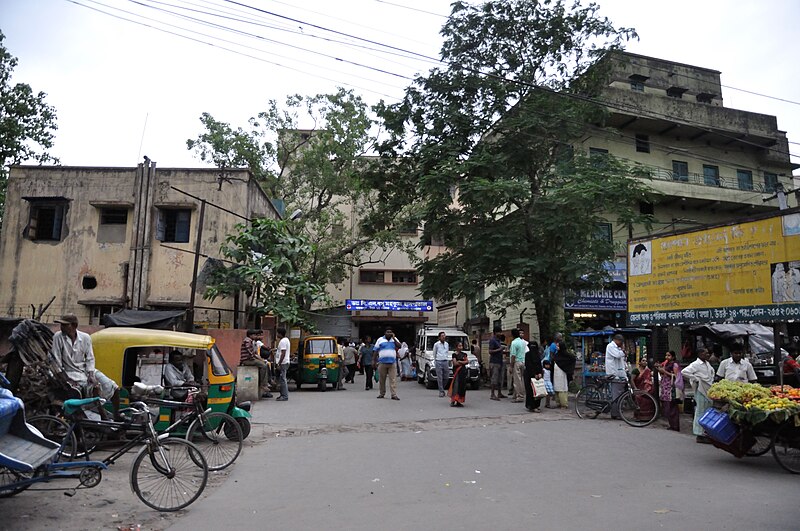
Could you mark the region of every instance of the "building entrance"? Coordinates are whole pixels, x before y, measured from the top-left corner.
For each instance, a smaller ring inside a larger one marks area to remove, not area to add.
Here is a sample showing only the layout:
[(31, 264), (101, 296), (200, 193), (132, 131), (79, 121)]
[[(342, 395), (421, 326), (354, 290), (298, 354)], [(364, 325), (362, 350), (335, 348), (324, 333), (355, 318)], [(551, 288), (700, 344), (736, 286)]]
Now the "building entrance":
[(396, 321), (374, 321), (370, 322), (362, 322), (358, 323), (359, 337), (362, 338), (368, 334), (374, 342), (379, 337), (383, 336), (387, 328), (391, 328), (394, 332), (396, 338), (401, 342), (406, 342), (409, 346), (413, 346), (415, 341), (415, 323)]

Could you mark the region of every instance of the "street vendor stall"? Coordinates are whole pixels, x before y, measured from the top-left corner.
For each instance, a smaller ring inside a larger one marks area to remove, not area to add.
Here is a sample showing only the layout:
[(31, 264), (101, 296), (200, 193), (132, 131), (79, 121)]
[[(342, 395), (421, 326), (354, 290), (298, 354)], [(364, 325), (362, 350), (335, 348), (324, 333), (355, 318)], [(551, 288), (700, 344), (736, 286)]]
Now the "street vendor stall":
[(629, 354), (628, 362), (635, 366), (641, 357), (647, 357), (647, 342), (651, 335), (651, 330), (643, 328), (608, 328), (601, 330), (594, 330), (572, 333), (572, 337), (580, 338), (583, 365), (582, 369), (583, 385), (588, 384), (587, 380), (605, 376), (605, 350), (613, 335), (620, 334), (624, 337), (623, 350)]
[(708, 395), (714, 402), (714, 407), (709, 409), (699, 421), (715, 446), (738, 457), (763, 455), (770, 450), (780, 466), (792, 473), (800, 474), (800, 390), (787, 385), (768, 388), (755, 384), (723, 380), (711, 386)]

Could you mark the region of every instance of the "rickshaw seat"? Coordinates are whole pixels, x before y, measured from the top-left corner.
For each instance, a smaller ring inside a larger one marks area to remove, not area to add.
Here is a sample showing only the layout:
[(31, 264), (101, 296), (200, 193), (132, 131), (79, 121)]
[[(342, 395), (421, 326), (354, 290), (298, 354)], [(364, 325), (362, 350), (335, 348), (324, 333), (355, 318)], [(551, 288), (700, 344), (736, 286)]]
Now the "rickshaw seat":
[(75, 413), (80, 410), (85, 410), (95, 405), (104, 403), (104, 399), (97, 397), (92, 398), (78, 399), (71, 399), (64, 401), (63, 407), (65, 414), (70, 415)]
[(60, 445), (41, 436), (38, 431), (33, 430), (25, 421), (24, 410), (18, 410), (12, 420), (8, 432), (0, 436), (0, 465), (18, 472), (30, 473), (53, 457), (58, 451)]

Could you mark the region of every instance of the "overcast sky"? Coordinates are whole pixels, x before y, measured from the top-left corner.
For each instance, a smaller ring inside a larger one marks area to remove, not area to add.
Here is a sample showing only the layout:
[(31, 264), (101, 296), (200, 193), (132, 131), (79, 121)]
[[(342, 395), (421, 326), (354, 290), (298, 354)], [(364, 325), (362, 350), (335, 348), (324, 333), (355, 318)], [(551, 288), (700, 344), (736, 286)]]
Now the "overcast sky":
[[(237, 127), (266, 107), (267, 100), (295, 93), (307, 94), (328, 93), (340, 85), (356, 89), (371, 104), (382, 98), (393, 101), (400, 97), (407, 80), (402, 77), (426, 71), (432, 64), (421, 58), (380, 53), (379, 45), (325, 32), (313, 24), (427, 56), (437, 57), (441, 41), (438, 32), (450, 7), (448, 0), (284, 0), (243, 0), (239, 3), (213, 0), (0, 0), (0, 28), (6, 36), (5, 47), (20, 60), (12, 81), (25, 83), (48, 94), (47, 101), (57, 109), (59, 127), (53, 152), (64, 165), (95, 166), (133, 166), (146, 154), (161, 167), (203, 166), (186, 148), (185, 141), (201, 133), (199, 116), (204, 111)], [(800, 3), (796, 0), (673, 0), (669, 2), (634, 0), (600, 0), (601, 12), (619, 26), (635, 27), (641, 39), (628, 45), (629, 51), (722, 71), (724, 106), (777, 116), (779, 128), (788, 132), (791, 152), (800, 155), (800, 105), (740, 92), (731, 87), (800, 102), (800, 72), (796, 66), (797, 29), (800, 24)], [(103, 14), (97, 9), (148, 25), (142, 25)], [(158, 31), (154, 27), (189, 37), (193, 40)], [(283, 17), (248, 9), (247, 4)], [(203, 19), (205, 26), (186, 17)], [(179, 12), (183, 19), (163, 11)], [(329, 40), (350, 41), (349, 46)]]

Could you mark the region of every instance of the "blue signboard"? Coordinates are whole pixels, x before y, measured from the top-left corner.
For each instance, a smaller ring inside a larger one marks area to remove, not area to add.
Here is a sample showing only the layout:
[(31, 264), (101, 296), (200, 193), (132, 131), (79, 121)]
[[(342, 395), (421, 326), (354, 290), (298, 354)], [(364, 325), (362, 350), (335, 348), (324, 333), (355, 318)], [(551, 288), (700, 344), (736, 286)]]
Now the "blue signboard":
[(356, 300), (346, 299), (346, 309), (350, 311), (370, 310), (389, 311), (419, 311), (428, 312), (433, 311), (433, 301), (385, 300)]
[(594, 310), (627, 311), (627, 290), (598, 289), (588, 289), (577, 292), (567, 292), (566, 297), (565, 308), (573, 310)]

